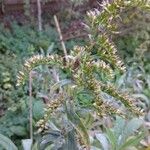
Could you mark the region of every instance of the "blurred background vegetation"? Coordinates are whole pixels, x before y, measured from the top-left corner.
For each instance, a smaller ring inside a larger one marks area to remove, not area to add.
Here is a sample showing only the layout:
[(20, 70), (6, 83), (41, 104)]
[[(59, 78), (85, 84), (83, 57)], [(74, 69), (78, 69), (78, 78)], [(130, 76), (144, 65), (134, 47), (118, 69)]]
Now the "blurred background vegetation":
[[(20, 68), (22, 63), (28, 58), (34, 54), (41, 54), (45, 55), (51, 52), (61, 54), (62, 50), (58, 34), (53, 19), (53, 15), (57, 15), (60, 22), (60, 24), (67, 50), (73, 49), (73, 46), (78, 45), (84, 45), (87, 39), (87, 34), (83, 27), (85, 20), (86, 11), (96, 8), (101, 9), (100, 5), (101, 1), (83, 0), (70, 0), (72, 1), (62, 0), (61, 2), (49, 0), (42, 1), (42, 32), (38, 31), (37, 11), (36, 4), (30, 4), (28, 0), (25, 0), (22, 7), (16, 11), (14, 9), (12, 14), (10, 11), (11, 7), (10, 6), (15, 4), (8, 5), (4, 0), (0, 0), (1, 7), (0, 40), (0, 133), (10, 138), (18, 147), (22, 147), (20, 143), (21, 139), (26, 139), (29, 135), (29, 130), (28, 117), (29, 113), (28, 109), (29, 91), (28, 86), (16, 87), (16, 77)], [(115, 83), (118, 89), (126, 92), (130, 92), (132, 96), (139, 100), (137, 106), (141, 107), (145, 111), (144, 122), (142, 128), (145, 128), (146, 135), (137, 142), (138, 146), (129, 148), (132, 150), (150, 148), (150, 12), (144, 12), (136, 8), (131, 8), (121, 13), (120, 20), (116, 20), (120, 32), (112, 34), (112, 38), (115, 42), (120, 56), (123, 60), (127, 68), (127, 72), (122, 75), (118, 74), (115, 79)], [(117, 136), (115, 132), (117, 129), (117, 120), (128, 126), (135, 121), (134, 125), (138, 121), (130, 118), (124, 120), (118, 117), (115, 122), (113, 117), (108, 117), (101, 121), (94, 122), (96, 127), (98, 123), (102, 133), (95, 135), (100, 143), (95, 143), (95, 145), (102, 145), (102, 149), (106, 150), (109, 149), (105, 144), (114, 142), (110, 135), (111, 132)], [(48, 78), (48, 70), (42, 67), (40, 71), (45, 73), (39, 77), (37, 83), (35, 80), (33, 87), (33, 94), (34, 98), (33, 105), (33, 120), (34, 126), (37, 121), (43, 117), (45, 101), (43, 97), (37, 91), (43, 92), (46, 87), (39, 87), (38, 84), (44, 84), (43, 78)], [(88, 106), (89, 98), (87, 92), (77, 96)], [(105, 140), (107, 133), (109, 141)], [(62, 75), (67, 76), (64, 72)], [(106, 129), (101, 128), (103, 125)], [(129, 137), (132, 134), (128, 134)], [(118, 150), (117, 148), (113, 150)]]

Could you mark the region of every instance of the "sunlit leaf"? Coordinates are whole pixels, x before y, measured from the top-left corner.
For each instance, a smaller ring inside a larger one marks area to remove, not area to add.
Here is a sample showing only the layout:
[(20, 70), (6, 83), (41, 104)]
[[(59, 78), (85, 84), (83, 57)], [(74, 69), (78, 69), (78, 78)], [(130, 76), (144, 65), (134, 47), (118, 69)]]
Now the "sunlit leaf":
[(32, 139), (24, 139), (26, 140), (22, 140), (23, 150), (30, 150), (32, 146)]
[(98, 139), (102, 146), (104, 150), (109, 150), (109, 144), (105, 134), (97, 133), (99, 134), (95, 134), (96, 138)]

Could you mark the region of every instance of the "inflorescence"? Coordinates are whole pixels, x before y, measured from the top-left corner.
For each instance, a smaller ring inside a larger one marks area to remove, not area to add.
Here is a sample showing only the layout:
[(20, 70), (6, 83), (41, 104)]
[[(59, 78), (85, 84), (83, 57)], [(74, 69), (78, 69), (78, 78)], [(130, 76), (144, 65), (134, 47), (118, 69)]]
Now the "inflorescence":
[[(57, 66), (62, 69), (67, 69), (71, 71), (71, 80), (73, 80), (74, 85), (88, 89), (92, 93), (94, 98), (93, 107), (98, 113), (99, 116), (103, 116), (109, 114), (113, 114), (124, 115), (120, 110), (116, 109), (113, 105), (108, 102), (104, 101), (101, 95), (101, 92), (104, 92), (108, 94), (123, 103), (126, 108), (138, 115), (142, 112), (134, 105), (134, 101), (127, 95), (120, 93), (113, 85), (108, 82), (104, 82), (97, 78), (97, 72), (104, 73), (106, 79), (113, 79), (114, 75), (114, 69), (118, 69), (121, 73), (125, 71), (125, 67), (122, 61), (117, 55), (117, 50), (110, 37), (110, 34), (116, 32), (117, 28), (114, 21), (115, 19), (119, 18), (119, 14), (122, 10), (129, 6), (136, 6), (142, 8), (149, 8), (149, 4), (147, 1), (139, 0), (125, 1), (127, 0), (115, 0), (112, 2), (105, 2), (101, 5), (102, 9), (101, 11), (97, 10), (91, 11), (87, 13), (88, 17), (88, 25), (90, 30), (89, 33), (90, 41), (85, 47), (77, 46), (69, 53), (71, 54), (67, 56), (68, 60), (64, 64), (64, 60), (62, 56), (56, 55), (45, 56), (39, 55), (34, 56), (26, 61), (21, 72), (19, 72), (17, 84), (18, 86), (24, 83), (28, 78), (29, 73), (36, 67), (41, 64), (53, 66)], [(63, 104), (63, 98), (61, 97), (55, 101), (51, 102), (47, 105), (46, 112), (44, 119), (38, 122), (39, 131), (42, 131), (46, 126), (47, 118), (52, 112)]]

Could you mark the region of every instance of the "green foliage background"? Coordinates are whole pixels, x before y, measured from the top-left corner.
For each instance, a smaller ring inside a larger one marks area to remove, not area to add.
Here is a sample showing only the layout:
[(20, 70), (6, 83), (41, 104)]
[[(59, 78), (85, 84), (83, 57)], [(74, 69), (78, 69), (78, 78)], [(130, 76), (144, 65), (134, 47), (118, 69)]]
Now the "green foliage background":
[[(20, 70), (22, 62), (27, 58), (35, 54), (41, 53), (45, 55), (49, 52), (55, 50), (54, 53), (62, 53), (61, 47), (58, 42), (58, 36), (54, 28), (45, 25), (44, 31), (41, 33), (37, 32), (35, 28), (27, 25), (23, 26), (19, 26), (15, 23), (11, 25), (11, 29), (4, 28), (3, 24), (0, 27), (0, 93), (0, 115), (2, 116), (0, 119), (0, 133), (5, 135), (13, 140), (18, 145), (20, 145), (20, 140), (29, 136), (28, 113), (28, 86), (16, 88), (16, 78), (18, 70)], [(129, 21), (127, 16), (123, 21), (123, 25), (119, 23), (120, 28), (120, 32), (125, 31), (125, 33), (112, 36), (116, 41), (120, 56), (124, 59), (127, 67), (127, 73), (120, 75), (116, 76), (115, 84), (123, 91), (130, 91), (134, 97), (139, 99), (139, 103), (137, 105), (144, 109), (147, 113), (145, 116), (145, 120), (149, 122), (150, 121), (150, 117), (148, 113), (150, 110), (150, 75), (149, 77), (150, 69), (150, 50), (149, 52), (150, 44), (150, 31), (149, 26), (148, 13), (143, 15), (142, 12), (137, 10), (138, 14), (134, 15), (134, 10), (130, 10), (128, 16), (135, 15), (131, 20), (133, 19), (133, 23)], [(35, 80), (34, 91), (34, 102), (33, 106), (34, 122), (34, 128), (35, 126), (35, 122), (42, 118), (44, 114), (43, 108), (45, 104), (41, 100), (36, 92), (37, 85)], [(80, 104), (84, 107), (91, 105), (90, 96), (87, 91), (79, 93), (76, 97)], [(113, 146), (114, 139), (110, 135), (117, 134), (112, 127), (110, 130), (108, 129), (102, 131), (109, 135), (109, 141)], [(77, 44), (82, 45), (84, 40), (79, 40), (73, 41), (66, 42), (67, 49), (73, 48), (72, 47)], [(66, 77), (68, 75), (64, 71), (61, 75)], [(44, 91), (44, 87), (42, 87), (37, 90)], [(104, 146), (100, 139), (97, 140), (101, 143), (102, 147)], [(130, 25), (131, 31), (126, 31)], [(134, 29), (131, 28), (136, 25), (138, 26)], [(46, 68), (40, 68), (42, 72)], [(125, 122), (119, 118), (118, 121)], [(141, 139), (140, 135), (138, 139)], [(141, 27), (141, 22), (143, 23)]]

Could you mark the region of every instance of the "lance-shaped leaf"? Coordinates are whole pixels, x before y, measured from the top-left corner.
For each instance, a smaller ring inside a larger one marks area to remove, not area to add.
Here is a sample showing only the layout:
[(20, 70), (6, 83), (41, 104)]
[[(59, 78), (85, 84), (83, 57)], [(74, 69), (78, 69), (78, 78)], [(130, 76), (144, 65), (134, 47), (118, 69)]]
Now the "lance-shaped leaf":
[(71, 122), (71, 123), (78, 133), (80, 135), (81, 139), (85, 145), (87, 149), (88, 150), (90, 150), (90, 142), (86, 127), (85, 127), (83, 123), (79, 117), (76, 113), (74, 109), (74, 107), (72, 103), (70, 102), (66, 102), (66, 110), (68, 118)]
[(63, 146), (63, 150), (79, 150), (79, 148), (78, 148), (76, 139), (75, 130), (73, 129), (72, 131), (68, 132), (67, 137), (67, 139), (65, 145)]
[(122, 134), (122, 140), (121, 138), (122, 143), (130, 136), (133, 134), (134, 134), (135, 131), (139, 128), (140, 128), (143, 123), (143, 121), (142, 120), (137, 118), (134, 118), (131, 120), (130, 121), (124, 129), (123, 133)]
[(0, 145), (7, 150), (18, 150), (18, 149), (15, 145), (10, 139), (5, 136), (1, 134), (0, 135)]
[(130, 146), (135, 146), (140, 143), (140, 142), (144, 137), (145, 132), (144, 134), (144, 132), (136, 136), (132, 137), (129, 139), (122, 145), (121, 146), (119, 149), (119, 150), (123, 150)]

